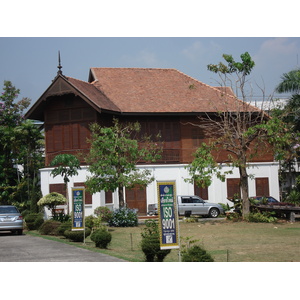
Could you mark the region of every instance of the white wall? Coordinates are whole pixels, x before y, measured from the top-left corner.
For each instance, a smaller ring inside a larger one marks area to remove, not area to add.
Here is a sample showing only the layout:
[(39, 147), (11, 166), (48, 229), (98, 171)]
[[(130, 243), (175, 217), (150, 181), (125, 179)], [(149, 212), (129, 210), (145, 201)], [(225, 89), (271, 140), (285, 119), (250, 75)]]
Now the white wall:
[[(149, 169), (155, 178), (155, 181), (148, 185), (146, 192), (147, 194), (147, 204), (157, 203), (157, 181), (176, 181), (176, 195), (194, 195), (194, 185), (184, 182), (184, 178), (188, 178), (188, 173), (185, 167), (187, 165), (150, 165), (148, 166), (139, 166), (140, 169)], [(269, 185), (270, 195), (279, 200), (278, 163), (257, 163), (251, 165), (248, 169), (248, 174), (253, 176), (253, 178), (249, 178), (249, 196), (256, 196), (255, 185), (255, 178), (264, 177), (269, 177)], [(227, 186), (226, 181), (222, 182), (215, 177), (213, 180), (212, 184), (208, 189), (209, 202), (220, 203), (227, 203)], [(41, 175), (41, 182), (42, 194), (45, 195), (49, 193), (49, 184), (63, 183), (63, 179), (60, 175), (54, 178), (50, 175), (52, 168), (40, 169)], [(86, 215), (91, 215), (96, 207), (105, 205), (105, 192), (93, 194), (92, 203), (91, 205), (86, 205), (85, 208)], [(88, 175), (87, 167), (85, 166), (80, 170), (78, 171), (79, 175), (71, 177), (68, 186), (69, 195), (71, 195), (71, 189), (74, 185), (74, 182), (85, 182), (85, 180)], [(117, 208), (118, 206), (117, 192), (113, 192), (113, 205), (106, 205), (110, 208)], [(233, 174), (227, 175), (227, 178), (239, 178), (239, 173), (237, 168), (233, 169)], [(231, 168), (224, 166), (221, 170), (226, 171), (231, 170)]]

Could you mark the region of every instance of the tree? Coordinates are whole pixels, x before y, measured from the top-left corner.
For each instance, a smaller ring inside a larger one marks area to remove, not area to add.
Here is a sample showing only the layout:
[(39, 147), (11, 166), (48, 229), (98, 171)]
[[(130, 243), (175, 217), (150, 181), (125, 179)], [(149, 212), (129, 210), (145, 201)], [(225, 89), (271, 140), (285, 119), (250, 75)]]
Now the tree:
[(44, 166), (44, 137), (39, 127), (31, 120), (25, 120), (20, 126), (16, 127), (13, 142), (15, 148), (15, 152), (19, 154), (15, 158), (16, 163), (22, 166), (22, 172), (20, 172), (20, 177), (18, 178), (19, 186), (23, 187), (18, 193), (23, 195), (23, 200), (22, 205), (27, 207), (33, 212), (38, 212), (37, 202), (41, 196), (39, 173), (38, 170)]
[(291, 92), (295, 94), (299, 94), (300, 92), (300, 69), (296, 69), (284, 74), (281, 77), (281, 82), (277, 85), (276, 90), (279, 93), (284, 93)]
[(248, 52), (241, 55), (241, 62), (236, 62), (231, 55), (223, 54), (226, 64), (221, 62), (217, 65), (212, 64), (208, 65), (208, 70), (218, 74), (222, 81), (222, 85), (232, 87), (235, 91), (236, 96), (226, 93), (226, 88), (223, 89), (222, 100), (226, 108), (224, 111), (218, 111), (214, 114), (208, 114), (204, 117), (199, 117), (202, 123), (195, 125), (200, 127), (207, 133), (215, 139), (208, 144), (204, 143), (195, 153), (195, 159), (188, 167), (191, 178), (187, 181), (194, 182), (199, 185), (206, 186), (210, 184), (212, 175), (216, 174), (218, 178), (224, 181), (226, 174), (221, 172), (221, 164), (218, 164), (216, 160), (217, 154), (225, 151), (225, 159), (219, 163), (226, 163), (232, 167), (238, 168), (240, 177), (240, 186), (242, 202), (242, 213), (244, 218), (250, 211), (250, 205), (248, 191), (248, 181), (249, 175), (247, 170), (248, 164), (251, 160), (270, 148), (265, 145), (267, 143), (275, 144), (277, 141), (278, 151), (282, 150), (284, 130), (284, 124), (278, 118), (270, 119), (268, 115), (263, 111), (251, 105), (247, 93), (247, 77), (251, 72), (255, 64)]
[(292, 94), (286, 105), (282, 108), (276, 110), (276, 113), (281, 115), (287, 124), (290, 124), (291, 130), (294, 134), (294, 140), (286, 147), (290, 149), (289, 155), (285, 157), (281, 164), (281, 170), (282, 168), (281, 176), (289, 182), (288, 186), (291, 187), (293, 181), (295, 170), (295, 162), (298, 161), (299, 163), (300, 145), (300, 138), (299, 136), (300, 128), (300, 77), (300, 69), (296, 69), (284, 74), (281, 77), (281, 81), (276, 88), (277, 93), (286, 93), (291, 92)]
[(69, 213), (69, 203), (68, 190), (67, 185), (69, 181), (69, 177), (71, 177), (75, 175), (78, 175), (78, 169), (81, 169), (80, 164), (80, 162), (76, 156), (69, 154), (60, 154), (56, 156), (55, 156), (53, 160), (51, 161), (50, 166), (54, 166), (55, 167), (51, 172), (51, 176), (52, 174), (54, 178), (55, 177), (59, 175), (62, 176), (65, 184), (67, 203), (67, 213)]
[[(20, 176), (19, 170), (16, 166), (20, 154), (19, 141), (17, 138), (17, 132), (24, 121), (23, 112), (30, 104), (30, 99), (24, 98), (18, 102), (16, 100), (21, 90), (15, 88), (10, 81), (4, 81), (4, 86), (2, 95), (0, 97), (0, 200), (2, 204), (12, 204), (13, 202), (20, 201), (17, 191), (20, 187)], [(22, 146), (26, 146), (23, 143)]]
[(103, 190), (108, 191), (113, 191), (118, 190), (119, 200), (119, 206), (124, 207), (124, 202), (123, 187), (131, 188), (137, 185), (145, 186), (154, 180), (149, 170), (142, 170), (137, 167), (138, 162), (154, 162), (160, 157), (159, 153), (161, 148), (158, 143), (153, 142), (150, 136), (141, 136), (140, 131), (140, 125), (138, 122), (125, 124), (120, 124), (118, 120), (114, 119), (112, 127), (101, 127), (98, 123), (91, 124), (91, 146), (90, 151), (85, 160), (89, 165), (89, 170), (91, 174), (86, 181), (87, 188), (92, 194)]

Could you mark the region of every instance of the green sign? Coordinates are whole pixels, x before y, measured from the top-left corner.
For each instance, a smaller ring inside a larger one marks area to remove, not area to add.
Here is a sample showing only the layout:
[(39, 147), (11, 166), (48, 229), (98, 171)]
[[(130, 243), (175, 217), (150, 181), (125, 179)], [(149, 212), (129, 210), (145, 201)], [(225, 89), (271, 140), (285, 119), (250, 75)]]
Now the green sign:
[(158, 196), (158, 208), (159, 218), (160, 240), (160, 247), (163, 251), (163, 249), (175, 249), (179, 248), (178, 228), (178, 215), (176, 199), (175, 186), (175, 182), (157, 182)]
[(85, 188), (83, 187), (79, 187), (77, 188), (72, 188), (72, 229), (73, 231), (78, 230), (84, 230), (84, 208), (85, 200), (84, 202)]

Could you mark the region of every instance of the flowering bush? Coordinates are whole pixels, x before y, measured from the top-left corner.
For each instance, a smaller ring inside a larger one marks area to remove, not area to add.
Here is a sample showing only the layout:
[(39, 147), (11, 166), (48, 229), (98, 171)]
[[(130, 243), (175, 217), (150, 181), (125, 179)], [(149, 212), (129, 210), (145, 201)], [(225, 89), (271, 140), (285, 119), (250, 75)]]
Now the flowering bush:
[(124, 207), (114, 210), (113, 213), (112, 217), (108, 222), (109, 226), (118, 227), (133, 227), (138, 225), (138, 219), (137, 214), (135, 210)]
[(99, 206), (101, 207), (97, 207), (94, 211), (94, 214), (102, 219), (103, 222), (109, 222), (109, 221), (112, 217), (113, 216), (113, 212), (108, 208), (103, 206)]

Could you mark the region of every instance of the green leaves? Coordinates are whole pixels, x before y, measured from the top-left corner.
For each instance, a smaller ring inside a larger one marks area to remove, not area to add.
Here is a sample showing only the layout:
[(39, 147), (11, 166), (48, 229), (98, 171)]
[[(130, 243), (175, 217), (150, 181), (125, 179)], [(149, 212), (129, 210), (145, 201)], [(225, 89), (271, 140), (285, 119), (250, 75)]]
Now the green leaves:
[(53, 175), (53, 177), (60, 175), (63, 177), (65, 185), (67, 182), (69, 182), (69, 177), (71, 177), (75, 175), (78, 175), (78, 169), (82, 169), (80, 167), (80, 162), (76, 156), (69, 154), (59, 154), (52, 160), (50, 166), (55, 166), (55, 168), (51, 171), (51, 175)]
[(215, 73), (227, 74), (236, 73), (241, 73), (245, 76), (250, 74), (255, 64), (250, 55), (248, 52), (244, 52), (246, 53), (240, 55), (242, 62), (237, 62), (233, 59), (232, 55), (224, 54), (223, 55), (224, 60), (226, 61), (227, 65), (221, 62), (217, 65), (211, 64), (207, 66), (209, 71), (211, 71)]
[(205, 187), (209, 186), (212, 182), (212, 177), (215, 175), (219, 179), (224, 182), (227, 174), (231, 172), (231, 171), (226, 172), (222, 173), (221, 170), (221, 165), (217, 163), (213, 155), (212, 156), (212, 151), (216, 149), (215, 143), (210, 144), (202, 143), (202, 145), (198, 148), (194, 154), (195, 158), (192, 163), (187, 166), (188, 171), (191, 178), (184, 179), (185, 181), (193, 184), (194, 182), (198, 186)]
[(91, 174), (86, 182), (89, 191), (93, 193), (103, 190), (107, 191), (109, 190), (113, 191), (118, 188), (127, 187), (131, 188), (135, 185), (146, 185), (154, 180), (149, 170), (141, 170), (136, 166), (139, 161), (155, 161), (159, 156), (161, 150), (159, 145), (151, 140), (150, 136), (140, 136), (140, 123), (134, 123), (120, 124), (118, 120), (114, 119), (113, 127), (102, 127), (98, 124), (91, 124), (91, 148), (86, 160), (89, 165), (89, 170)]

